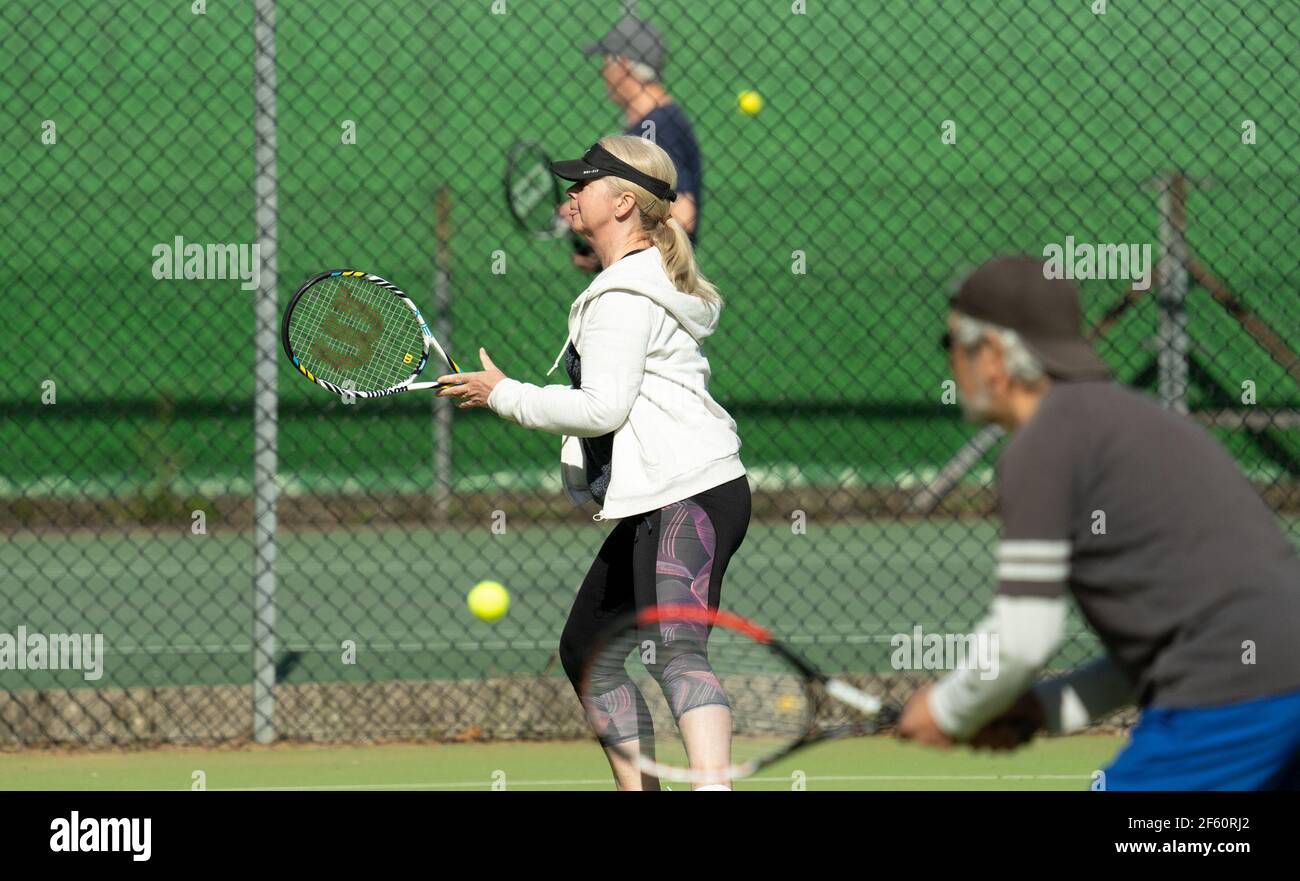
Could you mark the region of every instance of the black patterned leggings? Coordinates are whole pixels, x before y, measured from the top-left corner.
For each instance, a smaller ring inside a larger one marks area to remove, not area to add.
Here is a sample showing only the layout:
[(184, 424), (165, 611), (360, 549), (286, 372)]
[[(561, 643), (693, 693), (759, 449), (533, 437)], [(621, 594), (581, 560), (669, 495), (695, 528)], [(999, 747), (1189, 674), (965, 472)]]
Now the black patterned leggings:
[[(578, 690), (586, 658), (610, 624), (645, 608), (665, 604), (689, 604), (718, 609), (722, 581), (732, 555), (742, 543), (749, 523), (751, 500), (747, 480), (744, 476), (653, 512), (621, 520), (607, 538), (582, 583), (561, 637), (559, 656), (568, 677)], [(710, 704), (726, 705), (726, 698), (707, 661), (707, 628), (680, 626), (659, 635), (663, 647), (649, 672), (658, 681), (676, 718), (689, 709)], [(606, 743), (638, 738), (638, 724), (649, 718), (641, 695), (628, 677), (621, 673), (590, 681), (585, 710)]]

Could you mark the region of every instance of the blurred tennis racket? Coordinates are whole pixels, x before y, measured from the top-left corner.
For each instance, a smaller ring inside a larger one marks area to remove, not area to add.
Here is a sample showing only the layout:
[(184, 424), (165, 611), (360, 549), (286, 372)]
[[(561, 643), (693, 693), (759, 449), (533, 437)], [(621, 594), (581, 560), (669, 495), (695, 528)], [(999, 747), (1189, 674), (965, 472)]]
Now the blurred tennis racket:
[(356, 270), (333, 270), (319, 273), (306, 280), (292, 297), (282, 321), (282, 341), (286, 353), (299, 372), (318, 385), (340, 395), (350, 394), (364, 398), (379, 397), (406, 391), (443, 387), (433, 382), (414, 382), (427, 365), (431, 351), (456, 374), (461, 371), (435, 338), (417, 306), (400, 288), (379, 276)]
[[(761, 626), (733, 613), (694, 606), (662, 605), (645, 610), (612, 627), (587, 660), (580, 687), (583, 704), (602, 744), (645, 774), (663, 780), (698, 783), (745, 777), (801, 749), (829, 739), (871, 734), (894, 726), (900, 710), (855, 684), (823, 674)], [(708, 708), (719, 711), (722, 706), (701, 695), (716, 697), (719, 684), (730, 714), (730, 761), (723, 767), (692, 766), (679, 727), (659, 680), (674, 677), (689, 699), (706, 701), (683, 715)], [(683, 646), (704, 644), (716, 686), (691, 658), (686, 661), (688, 672), (673, 672), (673, 663), (680, 663)], [(626, 683), (634, 685), (644, 702), (644, 711), (639, 711)], [(862, 684), (884, 693), (884, 686), (869, 673)]]
[(511, 146), (508, 152), (505, 176), (505, 196), (510, 211), (520, 229), (539, 239), (554, 239), (569, 238), (575, 253), (586, 255), (593, 253), (590, 245), (569, 226), (556, 212), (557, 207), (565, 198), (560, 179), (552, 173), (550, 157), (538, 143), (531, 141), (518, 141)]

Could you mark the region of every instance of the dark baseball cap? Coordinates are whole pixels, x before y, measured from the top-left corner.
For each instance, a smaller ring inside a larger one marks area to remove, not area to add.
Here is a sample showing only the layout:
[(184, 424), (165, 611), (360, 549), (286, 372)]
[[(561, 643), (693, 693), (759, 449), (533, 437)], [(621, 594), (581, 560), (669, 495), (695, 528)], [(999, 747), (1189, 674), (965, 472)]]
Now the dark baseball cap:
[(639, 185), (658, 197), (671, 202), (676, 199), (676, 194), (669, 183), (644, 173), (615, 156), (596, 142), (585, 152), (581, 159), (556, 161), (551, 163), (551, 170), (558, 176), (569, 181), (582, 181), (607, 176), (615, 176)]
[(952, 309), (972, 318), (1016, 331), (1029, 349), (1043, 364), (1047, 374), (1055, 379), (1080, 381), (1109, 378), (1109, 371), (1082, 333), (1083, 316), (1077, 287), (1070, 280), (1046, 277), (1042, 259), (1025, 255), (994, 256), (965, 277), (949, 301)]
[(584, 47), (583, 52), (587, 57), (597, 53), (623, 57), (630, 61), (642, 63), (650, 67), (658, 74), (663, 71), (664, 51), (662, 37), (657, 28), (628, 11), (601, 39)]

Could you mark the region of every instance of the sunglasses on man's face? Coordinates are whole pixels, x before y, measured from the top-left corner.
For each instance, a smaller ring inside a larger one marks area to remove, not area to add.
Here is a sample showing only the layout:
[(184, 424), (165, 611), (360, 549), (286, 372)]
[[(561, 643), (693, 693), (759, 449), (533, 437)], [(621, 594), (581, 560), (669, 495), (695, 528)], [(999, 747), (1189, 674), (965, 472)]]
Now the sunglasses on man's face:
[[(950, 353), (957, 347), (955, 340), (951, 332), (946, 332), (941, 336), (940, 345), (944, 351)], [(985, 345), (988, 341), (987, 335), (980, 338), (974, 347), (968, 347), (968, 351), (973, 351)]]

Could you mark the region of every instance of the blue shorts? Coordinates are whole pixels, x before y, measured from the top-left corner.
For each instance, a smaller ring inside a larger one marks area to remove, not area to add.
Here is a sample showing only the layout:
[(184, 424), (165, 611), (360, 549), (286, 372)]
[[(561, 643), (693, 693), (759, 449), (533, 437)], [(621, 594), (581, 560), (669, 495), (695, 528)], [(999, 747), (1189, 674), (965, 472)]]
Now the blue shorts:
[(1130, 741), (1105, 771), (1104, 788), (1111, 791), (1140, 790), (1229, 790), (1300, 789), (1300, 690), (1228, 704), (1193, 708), (1145, 707), (1130, 734)]

